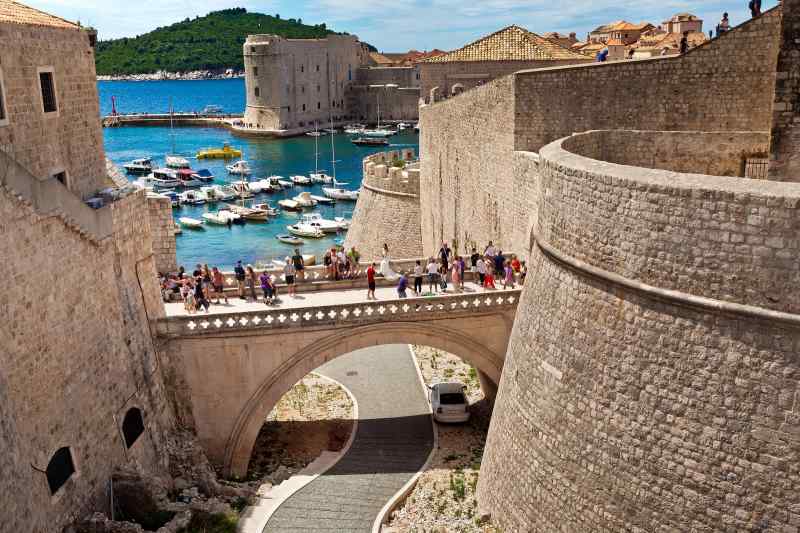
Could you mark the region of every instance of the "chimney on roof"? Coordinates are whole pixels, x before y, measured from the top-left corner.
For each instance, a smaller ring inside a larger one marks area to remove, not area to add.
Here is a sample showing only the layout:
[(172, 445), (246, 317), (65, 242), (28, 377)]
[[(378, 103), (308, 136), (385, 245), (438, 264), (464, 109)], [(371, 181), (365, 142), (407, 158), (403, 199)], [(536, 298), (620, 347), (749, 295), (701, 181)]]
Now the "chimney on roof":
[(571, 32), (569, 35), (569, 39), (574, 42), (577, 42), (577, 39), (576, 32)]

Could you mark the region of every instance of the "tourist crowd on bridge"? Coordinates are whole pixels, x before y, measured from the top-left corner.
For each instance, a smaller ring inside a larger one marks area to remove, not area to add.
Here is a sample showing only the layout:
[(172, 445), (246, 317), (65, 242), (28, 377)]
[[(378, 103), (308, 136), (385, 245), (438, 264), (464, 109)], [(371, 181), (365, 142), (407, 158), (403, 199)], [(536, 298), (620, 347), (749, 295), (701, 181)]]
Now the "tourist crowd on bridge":
[[(526, 263), (513, 254), (505, 254), (490, 241), (481, 254), (474, 246), (470, 254), (463, 256), (455, 254), (448, 243), (443, 243), (436, 257), (416, 261), (408, 271), (396, 273), (391, 270), (388, 245), (384, 244), (384, 256), (380, 266), (375, 261), (366, 265), (360, 263), (360, 253), (353, 246), (348, 252), (341, 245), (327, 250), (323, 257), (324, 281), (341, 281), (367, 278), (367, 300), (377, 300), (375, 294), (377, 279), (397, 280), (396, 290), (398, 298), (407, 298), (410, 291), (414, 297), (420, 297), (482, 289), (487, 292), (498, 288), (511, 289), (524, 283), (527, 272)], [(275, 264), (277, 268), (257, 269), (252, 265), (237, 261), (233, 273), (238, 298), (250, 302), (263, 302), (269, 306), (280, 304), (278, 281), (284, 281), (280, 291), (285, 290), (288, 297), (295, 298), (298, 283), (306, 282), (307, 265), (300, 251), (295, 249), (294, 254)], [(177, 272), (160, 275), (161, 292), (165, 303), (180, 298), (189, 314), (202, 310), (208, 313), (212, 304), (230, 303), (226, 287), (226, 276), (219, 267), (198, 263), (190, 274), (182, 265)], [(475, 288), (467, 289), (464, 282), (470, 277)]]

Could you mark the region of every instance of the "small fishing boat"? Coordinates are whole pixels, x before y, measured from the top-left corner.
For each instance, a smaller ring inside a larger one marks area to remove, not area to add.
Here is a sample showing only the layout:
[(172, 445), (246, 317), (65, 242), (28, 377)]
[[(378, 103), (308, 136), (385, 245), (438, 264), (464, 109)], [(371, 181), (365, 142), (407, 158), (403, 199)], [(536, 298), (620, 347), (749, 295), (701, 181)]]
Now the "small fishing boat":
[(313, 183), (330, 184), (333, 180), (332, 176), (330, 176), (323, 172), (309, 173), (309, 178)]
[(167, 168), (176, 169), (189, 169), (190, 165), (189, 161), (184, 157), (177, 155), (167, 155), (165, 159)]
[(207, 169), (197, 169), (192, 174), (192, 178), (200, 181), (208, 183), (213, 181), (214, 175)]
[(136, 159), (124, 165), (125, 170), (129, 173), (135, 175), (144, 174), (149, 174), (152, 170), (152, 160), (149, 158), (139, 158), (141, 159)]
[(309, 177), (298, 175), (294, 175), (296, 176), (291, 176), (290, 179), (295, 185), (309, 185), (312, 183), (312, 179)]
[(309, 238), (321, 238), (325, 236), (324, 232), (317, 227), (308, 225), (303, 223), (300, 223), (292, 225), (286, 227), (288, 232), (297, 236)]
[(181, 226), (190, 229), (203, 229), (203, 221), (188, 217), (181, 217), (177, 220)]
[(284, 235), (280, 235), (276, 236), (279, 241), (289, 245), (299, 246), (305, 244), (305, 241), (302, 239), (293, 235), (288, 234)]
[(358, 201), (359, 192), (344, 189), (339, 186), (347, 183), (334, 181), (334, 187), (323, 187), (322, 190), (326, 197), (338, 200)]
[(302, 211), (303, 207), (297, 202), (293, 200), (289, 199), (283, 199), (278, 201), (278, 205), (285, 210), (290, 211)]
[(330, 205), (335, 203), (335, 199), (326, 197), (325, 196), (311, 195), (311, 198), (314, 200), (319, 204), (326, 204)]
[(209, 148), (198, 151), (197, 155), (197, 159), (227, 159), (240, 158), (242, 155), (242, 151), (232, 147), (228, 143), (224, 143), (221, 148)]
[(351, 140), (352, 143), (357, 145), (374, 146), (384, 146), (389, 144), (389, 140), (385, 138), (371, 137), (359, 137)]
[(266, 212), (268, 216), (277, 216), (280, 212), (275, 208), (271, 207), (268, 203), (259, 203), (252, 206), (254, 209), (258, 209)]
[(250, 208), (243, 206), (239, 206), (230, 204), (226, 206), (228, 210), (235, 214), (237, 214), (246, 220), (257, 221), (268, 221), (268, 212), (254, 207)]
[(289, 188), (294, 186), (294, 183), (291, 181), (282, 179), (278, 179), (278, 184), (282, 186), (284, 188)]
[(264, 193), (272, 193), (276, 191), (275, 184), (270, 178), (264, 178), (249, 183), (252, 191), (256, 186), (259, 192)]
[(336, 233), (341, 230), (346, 229), (349, 224), (345, 224), (343, 218), (337, 216), (337, 220), (331, 220), (325, 219), (318, 213), (309, 213), (302, 216), (301, 224), (316, 227), (325, 233)]
[(235, 223), (241, 223), (238, 221), (242, 220), (241, 216), (228, 210), (220, 210), (215, 213), (203, 213), (202, 218), (209, 223), (219, 225), (227, 225)]
[(189, 190), (180, 194), (181, 203), (185, 204), (194, 205), (201, 205), (205, 204), (208, 200), (207, 195), (203, 191), (199, 190)]
[(247, 161), (243, 160), (240, 160), (230, 165), (226, 165), (226, 169), (230, 174), (239, 175), (243, 176), (250, 175), (252, 172)]
[(151, 175), (144, 178), (144, 183), (157, 188), (173, 188), (178, 186), (180, 182), (175, 171), (171, 169), (162, 168), (160, 169), (155, 169)]
[(318, 203), (311, 197), (310, 193), (304, 191), (298, 195), (291, 199), (298, 203), (301, 207), (308, 208), (314, 207)]

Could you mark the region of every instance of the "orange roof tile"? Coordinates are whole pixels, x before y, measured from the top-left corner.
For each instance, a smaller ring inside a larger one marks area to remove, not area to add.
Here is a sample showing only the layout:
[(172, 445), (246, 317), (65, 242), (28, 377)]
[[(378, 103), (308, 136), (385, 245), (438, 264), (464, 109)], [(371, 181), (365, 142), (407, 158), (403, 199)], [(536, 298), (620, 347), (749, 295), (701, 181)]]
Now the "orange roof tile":
[(470, 61), (561, 60), (585, 59), (585, 57), (518, 26), (512, 25), (480, 39), (454, 51), (441, 55), (424, 59), (421, 63), (436, 63)]
[(54, 27), (72, 29), (79, 29), (78, 25), (72, 22), (66, 20), (43, 12), (11, 0), (0, 0), (0, 23), (6, 23)]

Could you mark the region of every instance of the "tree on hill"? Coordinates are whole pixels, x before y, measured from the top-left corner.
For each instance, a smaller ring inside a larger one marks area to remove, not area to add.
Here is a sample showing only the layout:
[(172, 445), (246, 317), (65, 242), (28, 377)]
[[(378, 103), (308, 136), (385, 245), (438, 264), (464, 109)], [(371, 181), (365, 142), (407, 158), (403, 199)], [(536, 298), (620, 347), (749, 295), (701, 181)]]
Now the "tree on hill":
[(230, 68), (243, 70), (242, 46), (249, 34), (274, 34), (289, 38), (322, 38), (335, 32), (328, 29), (324, 23), (317, 25), (305, 25), (298, 21), (281, 19), (279, 15), (273, 16), (248, 12), (243, 8), (232, 8), (210, 13), (204, 17), (188, 18), (182, 21), (133, 38), (123, 38), (98, 42), (96, 52), (96, 72), (101, 75), (150, 73), (162, 70), (173, 72), (185, 72), (195, 70), (213, 70), (218, 71)]

